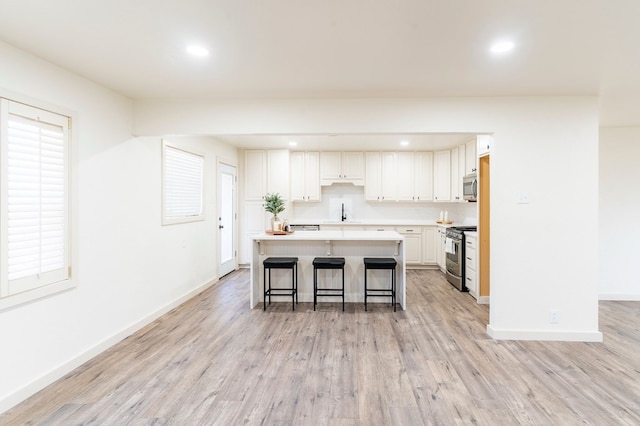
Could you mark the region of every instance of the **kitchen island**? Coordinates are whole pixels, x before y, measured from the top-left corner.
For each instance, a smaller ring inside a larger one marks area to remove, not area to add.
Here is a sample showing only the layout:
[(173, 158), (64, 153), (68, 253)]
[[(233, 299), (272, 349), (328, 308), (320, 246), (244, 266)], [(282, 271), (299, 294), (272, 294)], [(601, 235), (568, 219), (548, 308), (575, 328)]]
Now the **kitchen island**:
[[(405, 249), (403, 236), (393, 231), (298, 231), (285, 235), (259, 234), (252, 236), (251, 276), (250, 285), (250, 308), (254, 307), (263, 300), (263, 284), (262, 262), (268, 257), (298, 257), (298, 302), (313, 302), (313, 258), (327, 256), (345, 257), (345, 302), (364, 304), (364, 257), (394, 257), (397, 262), (397, 300), (402, 310), (406, 309), (406, 280)], [(389, 288), (391, 276), (389, 271), (370, 271), (368, 277), (368, 284), (374, 288)], [(317, 278), (326, 286), (338, 287), (341, 278), (338, 273), (331, 274), (329, 270)], [(274, 270), (271, 275), (274, 283), (281, 280), (289, 286), (291, 278), (290, 272)], [(369, 303), (391, 303), (389, 298), (370, 299)], [(290, 297), (273, 297), (273, 301), (290, 301)], [(336, 300), (319, 297), (319, 303)]]

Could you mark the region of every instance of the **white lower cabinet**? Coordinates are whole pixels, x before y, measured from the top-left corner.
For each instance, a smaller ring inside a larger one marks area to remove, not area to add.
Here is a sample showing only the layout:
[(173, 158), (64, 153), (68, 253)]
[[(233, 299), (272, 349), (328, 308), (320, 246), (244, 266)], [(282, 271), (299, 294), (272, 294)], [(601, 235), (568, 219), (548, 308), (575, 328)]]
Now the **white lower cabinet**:
[(428, 265), (437, 264), (436, 253), (437, 243), (438, 239), (437, 228), (434, 226), (427, 226), (423, 228), (423, 238), (422, 263)]
[(442, 272), (446, 272), (446, 255), (445, 251), (446, 233), (446, 227), (437, 226), (437, 232), (436, 263), (440, 268)]
[(395, 230), (404, 237), (405, 251), (405, 260), (408, 265), (418, 265), (422, 263), (422, 227), (399, 227)]
[(477, 275), (477, 238), (474, 236), (466, 234), (465, 237), (465, 284), (468, 289), (470, 294), (477, 299), (478, 295)]

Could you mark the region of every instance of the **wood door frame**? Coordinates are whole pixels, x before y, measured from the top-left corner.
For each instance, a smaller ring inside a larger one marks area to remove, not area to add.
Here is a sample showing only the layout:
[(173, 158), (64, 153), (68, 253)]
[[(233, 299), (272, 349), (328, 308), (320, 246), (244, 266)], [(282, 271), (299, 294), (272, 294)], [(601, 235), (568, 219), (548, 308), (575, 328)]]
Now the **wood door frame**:
[(479, 281), (478, 302), (488, 304), (490, 295), (490, 154), (479, 158), (479, 230)]

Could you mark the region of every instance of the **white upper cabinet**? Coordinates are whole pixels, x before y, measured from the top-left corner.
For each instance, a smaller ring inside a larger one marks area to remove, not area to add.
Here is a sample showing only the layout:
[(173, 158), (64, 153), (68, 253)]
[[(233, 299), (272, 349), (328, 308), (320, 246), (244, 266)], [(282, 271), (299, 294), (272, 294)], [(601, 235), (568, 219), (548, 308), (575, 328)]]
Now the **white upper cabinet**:
[(397, 200), (397, 154), (394, 152), (367, 152), (365, 155), (366, 166), (365, 175), (365, 200), (372, 201), (393, 201)]
[(244, 166), (245, 167), (244, 174), (244, 200), (262, 200), (262, 198), (266, 193), (266, 151), (262, 150), (246, 150), (244, 155), (245, 159)]
[(319, 152), (291, 152), (291, 159), (290, 177), (291, 185), (291, 201), (320, 201), (319, 164)]
[(464, 144), (451, 150), (451, 200), (456, 202), (460, 201), (464, 201), (463, 194), (463, 178), (466, 173), (465, 167), (466, 161), (466, 148)]
[(434, 152), (434, 201), (451, 201), (451, 150), (443, 150)]
[(397, 155), (397, 201), (433, 201), (433, 153), (429, 152), (399, 152)]
[(320, 155), (320, 181), (321, 185), (326, 186), (335, 183), (350, 183), (360, 186), (364, 185), (365, 175), (365, 157), (363, 152), (322, 152)]
[(493, 136), (489, 135), (477, 135), (477, 156), (480, 157), (487, 155), (490, 153), (493, 142)]
[(289, 188), (289, 181), (290, 177), (289, 172), (289, 150), (267, 150), (267, 186), (266, 191), (269, 193), (279, 193), (285, 201), (290, 199)]
[(465, 174), (469, 174), (476, 173), (477, 169), (476, 143), (477, 145), (476, 136), (473, 139), (465, 143)]
[(414, 176), (415, 180), (414, 189), (415, 201), (433, 201), (433, 152), (416, 152), (414, 159)]

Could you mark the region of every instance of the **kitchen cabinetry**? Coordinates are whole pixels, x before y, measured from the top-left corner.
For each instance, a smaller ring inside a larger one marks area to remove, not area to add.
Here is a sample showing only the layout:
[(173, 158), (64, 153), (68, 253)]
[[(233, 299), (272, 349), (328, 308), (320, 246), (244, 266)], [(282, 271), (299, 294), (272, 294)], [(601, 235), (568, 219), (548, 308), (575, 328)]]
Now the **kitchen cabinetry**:
[(252, 200), (256, 201), (261, 200), (266, 193), (279, 193), (284, 200), (288, 200), (290, 196), (289, 191), (289, 150), (247, 150), (245, 153), (245, 165), (244, 196), (245, 200)]
[(451, 150), (443, 150), (434, 152), (434, 201), (451, 201)]
[(394, 152), (366, 152), (365, 157), (366, 166), (365, 173), (365, 200), (370, 201), (397, 201), (397, 154)]
[(432, 226), (423, 227), (423, 236), (422, 263), (427, 265), (432, 264), (437, 264), (436, 252), (437, 246), (437, 241), (439, 241), (439, 236), (436, 227)]
[(462, 184), (461, 179), (459, 179), (460, 171), (461, 168), (464, 169), (464, 163), (460, 166), (459, 157), (459, 147), (451, 149), (451, 166), (450, 170), (451, 182), (451, 200), (456, 202), (462, 200), (462, 192), (461, 188)]
[(244, 217), (240, 243), (239, 263), (246, 264), (250, 263), (251, 259), (251, 237), (257, 234), (259, 234), (270, 228), (271, 215), (264, 211), (263, 201), (246, 201), (243, 207), (244, 213)]
[(291, 197), (292, 201), (320, 201), (319, 164), (319, 152), (291, 152)]
[(468, 289), (470, 294), (477, 299), (478, 295), (477, 275), (477, 237), (474, 235), (470, 235), (470, 233), (465, 233), (465, 284)]
[(399, 152), (397, 159), (397, 201), (433, 201), (433, 154), (430, 152)]
[(358, 186), (364, 185), (365, 181), (365, 157), (363, 152), (320, 152), (320, 185), (325, 186), (335, 183), (351, 183)]
[(407, 264), (413, 264), (417, 265), (422, 263), (422, 231), (421, 227), (399, 227), (395, 230), (405, 238), (405, 260)]
[(477, 160), (476, 151), (477, 139), (475, 136), (473, 139), (465, 143), (465, 174), (469, 174), (476, 173), (477, 169)]
[(446, 255), (445, 251), (446, 233), (446, 227), (437, 226), (436, 251), (436, 262), (442, 272), (446, 272)]
[(481, 157), (489, 154), (491, 150), (491, 147), (493, 143), (493, 137), (490, 135), (477, 135), (477, 157)]
[(263, 150), (247, 150), (244, 154), (244, 200), (262, 200), (262, 198), (266, 193), (266, 152)]

